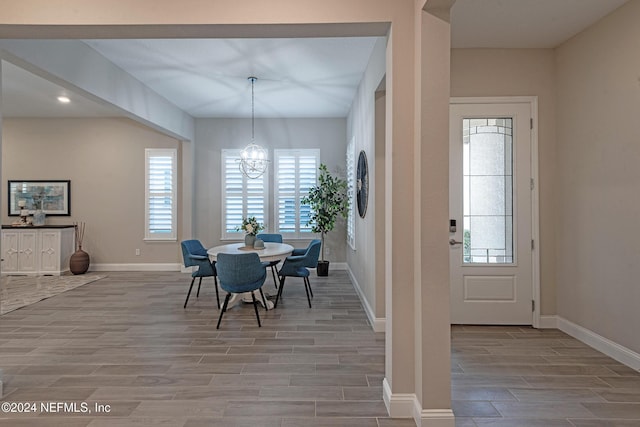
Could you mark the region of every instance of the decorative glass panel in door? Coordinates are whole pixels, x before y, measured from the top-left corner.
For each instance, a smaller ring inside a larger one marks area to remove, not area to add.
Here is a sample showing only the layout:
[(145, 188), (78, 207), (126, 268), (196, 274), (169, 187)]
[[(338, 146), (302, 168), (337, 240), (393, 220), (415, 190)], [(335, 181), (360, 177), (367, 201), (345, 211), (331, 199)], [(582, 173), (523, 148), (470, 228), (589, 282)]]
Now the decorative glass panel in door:
[(464, 226), (463, 241), (463, 263), (510, 264), (514, 262), (513, 227), (513, 120), (509, 118), (464, 118), (463, 123), (463, 222)]

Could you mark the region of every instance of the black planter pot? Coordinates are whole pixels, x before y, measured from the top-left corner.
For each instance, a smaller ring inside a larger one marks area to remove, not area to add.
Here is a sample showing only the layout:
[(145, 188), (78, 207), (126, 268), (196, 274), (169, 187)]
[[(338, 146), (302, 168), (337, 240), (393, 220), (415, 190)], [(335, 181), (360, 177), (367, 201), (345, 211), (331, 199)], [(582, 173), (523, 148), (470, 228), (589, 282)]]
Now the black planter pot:
[(328, 276), (329, 268), (329, 261), (318, 261), (317, 267), (316, 271), (318, 276)]

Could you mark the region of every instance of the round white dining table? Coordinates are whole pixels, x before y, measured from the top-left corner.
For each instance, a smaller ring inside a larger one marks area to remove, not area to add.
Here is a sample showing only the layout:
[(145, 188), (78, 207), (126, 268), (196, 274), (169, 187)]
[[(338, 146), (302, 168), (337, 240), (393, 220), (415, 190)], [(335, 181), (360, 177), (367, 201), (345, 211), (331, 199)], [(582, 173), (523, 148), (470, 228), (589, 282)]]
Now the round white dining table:
[[(244, 243), (237, 243), (222, 245), (211, 248), (207, 251), (209, 257), (212, 262), (216, 260), (219, 253), (237, 254), (253, 252), (257, 254), (262, 262), (281, 260), (292, 254), (294, 248), (291, 245), (280, 243), (265, 242), (265, 247), (260, 249), (251, 247), (247, 247)], [(252, 302), (251, 292), (241, 294), (234, 294), (230, 300), (227, 308), (229, 308), (236, 304), (241, 300), (247, 302)], [(266, 309), (273, 309), (273, 302), (266, 300)], [(262, 304), (261, 298), (256, 299)]]

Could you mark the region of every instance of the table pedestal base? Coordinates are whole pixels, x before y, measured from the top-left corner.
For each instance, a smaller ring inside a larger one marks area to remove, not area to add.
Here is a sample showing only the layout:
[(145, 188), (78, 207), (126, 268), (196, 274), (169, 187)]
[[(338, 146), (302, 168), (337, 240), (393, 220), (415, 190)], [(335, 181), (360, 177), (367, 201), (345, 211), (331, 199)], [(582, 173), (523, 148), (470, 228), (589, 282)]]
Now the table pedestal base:
[[(252, 305), (253, 301), (250, 291), (245, 293), (237, 294), (233, 294), (228, 303), (227, 308), (228, 309), (234, 306), (240, 302), (251, 303)], [(274, 304), (272, 301), (266, 300), (266, 309), (270, 310), (274, 308)], [(260, 297), (259, 292), (256, 295), (256, 301), (260, 303), (264, 308), (264, 303), (261, 296)]]

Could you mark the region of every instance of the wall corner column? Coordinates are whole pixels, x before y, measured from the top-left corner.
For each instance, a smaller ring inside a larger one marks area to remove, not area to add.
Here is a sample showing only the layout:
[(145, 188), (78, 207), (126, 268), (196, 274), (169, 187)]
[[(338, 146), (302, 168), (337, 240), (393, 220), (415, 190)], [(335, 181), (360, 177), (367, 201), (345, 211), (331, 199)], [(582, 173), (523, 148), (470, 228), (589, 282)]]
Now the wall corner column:
[[(389, 36), (387, 55), (387, 97), (385, 171), (385, 193), (388, 197), (385, 213), (385, 257), (386, 359), (383, 395), (390, 416), (396, 418), (413, 418), (419, 427), (454, 427), (455, 421), (451, 406), (448, 217), (448, 171), (450, 64), (450, 26), (447, 19), (452, 0), (414, 0), (410, 25), (404, 20), (402, 26), (392, 26)], [(438, 10), (429, 12), (430, 5)]]
[[(414, 195), (415, 177), (413, 164), (414, 148), (414, 103), (415, 91), (414, 84), (413, 25), (397, 25), (390, 28), (387, 47), (385, 144), (385, 292), (385, 377), (383, 385), (383, 397), (391, 418), (405, 418), (411, 416), (415, 398), (414, 285), (415, 262), (413, 256), (414, 241), (417, 237), (413, 228), (416, 199)], [(406, 18), (410, 19), (413, 10), (408, 10)]]
[(416, 365), (416, 407), (413, 415), (418, 427), (454, 427), (455, 420), (451, 406), (451, 365), (449, 257), (448, 233), (449, 201), (449, 112), (450, 86), (450, 54), (451, 44), (449, 12), (454, 0), (427, 0), (425, 7), (416, 10), (416, 92), (419, 96), (416, 100), (416, 197), (418, 201), (416, 217), (420, 225), (420, 241), (416, 242), (415, 261), (417, 268), (415, 283), (417, 309), (415, 313)]

